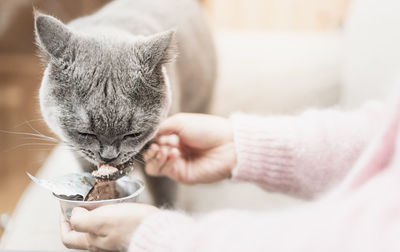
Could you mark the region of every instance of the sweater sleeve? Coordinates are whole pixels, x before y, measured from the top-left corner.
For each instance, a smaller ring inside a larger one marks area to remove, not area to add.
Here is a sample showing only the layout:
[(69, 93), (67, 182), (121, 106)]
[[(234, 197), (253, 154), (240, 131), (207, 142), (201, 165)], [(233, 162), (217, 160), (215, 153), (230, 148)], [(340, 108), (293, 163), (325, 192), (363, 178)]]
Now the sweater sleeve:
[(182, 213), (164, 210), (145, 219), (133, 235), (129, 249), (129, 252), (159, 252), (157, 251), (168, 252), (205, 251), (209, 252), (216, 251), (269, 251), (265, 248), (270, 248), (278, 249), (273, 242), (266, 242), (266, 238), (271, 239), (276, 241), (275, 236), (290, 237), (291, 230), (297, 230), (290, 227), (295, 227), (295, 223), (284, 220), (275, 215), (261, 214), (245, 211), (227, 210), (219, 211), (196, 218), (192, 218)]
[(343, 178), (366, 146), (379, 127), (384, 106), (377, 102), (369, 102), (357, 110), (344, 112), (335, 109), (319, 110), (308, 110), (297, 116), (276, 116), (264, 117), (240, 114), (236, 114), (231, 117), (234, 125), (234, 139), (237, 156), (237, 164), (232, 173), (232, 180), (237, 181), (245, 181), (255, 183), (267, 190), (304, 198), (312, 198), (329, 189)]
[(191, 239), (192, 232), (188, 232), (196, 226), (194, 220), (182, 213), (173, 211), (163, 210), (158, 213), (145, 219), (140, 225), (132, 237), (130, 246), (128, 252), (148, 252), (153, 251), (174, 252), (185, 251), (184, 248), (188, 245), (184, 243)]
[(392, 177), (391, 182), (380, 180), (379, 184), (369, 185), (364, 192), (359, 192), (347, 197), (305, 204), (300, 207), (269, 213), (232, 210), (222, 210), (193, 218), (178, 212), (162, 211), (145, 219), (133, 235), (130, 246), (129, 252), (185, 252), (254, 251), (278, 251), (283, 252), (296, 251), (300, 252), (317, 251), (399, 251), (400, 247), (398, 240), (400, 233), (400, 217), (392, 212), (399, 208), (399, 202), (392, 200), (399, 195), (398, 182)]

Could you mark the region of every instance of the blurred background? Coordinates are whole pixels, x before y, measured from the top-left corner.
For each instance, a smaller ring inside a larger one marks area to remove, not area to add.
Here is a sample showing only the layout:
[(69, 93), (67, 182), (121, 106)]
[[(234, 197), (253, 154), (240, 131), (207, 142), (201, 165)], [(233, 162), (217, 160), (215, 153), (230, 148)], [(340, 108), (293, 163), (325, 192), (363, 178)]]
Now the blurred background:
[[(392, 0), (201, 0), (208, 20), (213, 29), (219, 58), (219, 76), (213, 110), (214, 114), (228, 116), (233, 111), (269, 114), (284, 113), (293, 113), (308, 107), (324, 107), (338, 105), (348, 108), (354, 107), (371, 98), (382, 99), (394, 85), (397, 74), (400, 39), (400, 4)], [(29, 182), (25, 172), (35, 173), (41, 168), (55, 146), (39, 144), (28, 136), (11, 132), (23, 132), (51, 134), (40, 118), (38, 102), (38, 93), (43, 67), (37, 56), (33, 36), (32, 4), (45, 13), (52, 14), (66, 22), (76, 17), (91, 13), (110, 1), (106, 0), (0, 0), (0, 131), (0, 210), (2, 227), (6, 226), (11, 215)], [(237, 203), (223, 203), (216, 192), (215, 200), (206, 207), (197, 204), (192, 197), (183, 195), (183, 201), (189, 201), (191, 208), (204, 211), (220, 207), (242, 207)], [(272, 208), (291, 204), (289, 200), (278, 198), (275, 205), (262, 208)], [(243, 193), (244, 201), (255, 201), (255, 197), (248, 197)]]

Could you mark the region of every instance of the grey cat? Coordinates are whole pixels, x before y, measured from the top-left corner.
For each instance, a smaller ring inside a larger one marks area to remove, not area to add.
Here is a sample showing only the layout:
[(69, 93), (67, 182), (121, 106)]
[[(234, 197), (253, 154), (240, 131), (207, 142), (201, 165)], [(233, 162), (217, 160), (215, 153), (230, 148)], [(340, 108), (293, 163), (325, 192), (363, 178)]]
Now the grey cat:
[[(92, 15), (77, 19), (66, 25), (54, 17), (35, 12), (35, 27), (36, 41), (46, 61), (46, 66), (39, 94), (41, 112), (48, 125), (61, 139), (69, 144), (91, 164), (90, 170), (100, 163), (106, 163), (116, 166), (138, 159), (142, 150), (154, 136), (160, 124), (167, 115), (181, 111), (192, 112), (207, 112), (211, 101), (216, 73), (215, 51), (209, 31), (203, 18), (200, 6), (195, 0), (117, 0), (110, 3)], [(174, 184), (165, 178), (145, 178), (157, 205), (172, 204), (174, 196)]]

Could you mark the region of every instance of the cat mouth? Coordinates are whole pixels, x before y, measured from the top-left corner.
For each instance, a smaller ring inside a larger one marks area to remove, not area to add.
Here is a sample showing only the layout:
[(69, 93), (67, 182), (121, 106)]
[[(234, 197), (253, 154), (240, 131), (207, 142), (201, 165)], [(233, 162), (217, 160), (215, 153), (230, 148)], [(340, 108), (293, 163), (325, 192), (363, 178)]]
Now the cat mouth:
[(99, 168), (101, 166), (107, 165), (108, 166), (113, 167), (119, 170), (122, 170), (133, 165), (133, 158), (131, 158), (125, 162), (121, 164), (115, 165), (104, 163), (100, 163), (96, 166)]
[(128, 174), (133, 168), (133, 159), (131, 159), (126, 162), (118, 165), (103, 164), (99, 163), (97, 166), (97, 169), (92, 172), (92, 174), (96, 179), (107, 180), (115, 180)]

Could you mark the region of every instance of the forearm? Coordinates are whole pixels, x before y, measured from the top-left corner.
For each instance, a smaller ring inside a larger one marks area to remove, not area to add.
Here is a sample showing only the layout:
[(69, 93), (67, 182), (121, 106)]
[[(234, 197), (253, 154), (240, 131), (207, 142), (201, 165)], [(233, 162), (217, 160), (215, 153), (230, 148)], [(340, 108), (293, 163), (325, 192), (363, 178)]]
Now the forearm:
[(322, 110), (310, 110), (296, 116), (265, 117), (242, 115), (234, 115), (232, 119), (234, 124), (234, 139), (237, 155), (237, 164), (232, 173), (232, 179), (238, 181), (245, 181), (257, 183), (265, 189), (302, 197), (309, 198), (327, 190), (343, 178), (378, 129), (383, 108), (383, 104), (373, 103), (368, 103), (358, 110), (346, 112), (332, 109)]

